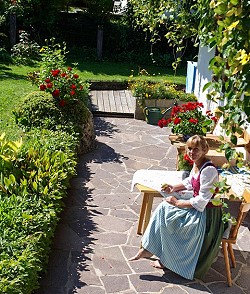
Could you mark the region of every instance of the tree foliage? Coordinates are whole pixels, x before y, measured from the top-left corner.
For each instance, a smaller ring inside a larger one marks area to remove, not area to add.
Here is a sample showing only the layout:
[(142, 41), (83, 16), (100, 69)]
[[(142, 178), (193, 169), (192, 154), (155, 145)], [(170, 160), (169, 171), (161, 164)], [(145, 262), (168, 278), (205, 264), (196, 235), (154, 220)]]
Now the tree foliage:
[(195, 42), (199, 21), (199, 15), (197, 12), (197, 2), (193, 0), (176, 1), (172, 0), (161, 0), (163, 1), (155, 0), (148, 1), (142, 0), (130, 0), (128, 11), (133, 17), (133, 25), (136, 27), (142, 27), (147, 34), (150, 34), (151, 42), (155, 42), (160, 40), (159, 32), (163, 30), (166, 38), (170, 46), (172, 46), (175, 59), (173, 66), (175, 70), (184, 53), (189, 40), (191, 39)]
[[(211, 48), (216, 48), (216, 56), (210, 60), (210, 68), (213, 73), (213, 80), (207, 84), (204, 89), (209, 89), (208, 98), (216, 102), (223, 101), (225, 105), (219, 107), (223, 114), (223, 122), (222, 126), (230, 137), (233, 144), (237, 143), (237, 135), (242, 133), (246, 121), (250, 122), (250, 104), (249, 100), (250, 92), (250, 4), (249, 0), (201, 0), (193, 1), (153, 0), (149, 1), (141, 0), (130, 0), (131, 12), (134, 18), (134, 25), (143, 27), (145, 31), (150, 32), (152, 36), (152, 42), (156, 39), (159, 27), (164, 26), (168, 32), (165, 36), (176, 50), (181, 50), (186, 39), (191, 37), (197, 38), (198, 42)], [(234, 156), (233, 152), (228, 152), (229, 156)], [(225, 147), (226, 151), (230, 149)]]
[[(210, 60), (210, 68), (213, 73), (213, 79), (205, 86), (209, 91), (207, 98), (217, 102), (224, 101), (224, 106), (220, 106), (219, 108), (223, 114), (223, 122), (222, 127), (226, 130), (226, 134), (230, 136), (232, 144), (237, 144), (237, 136), (242, 133), (246, 126), (246, 122), (250, 123), (250, 101), (249, 103), (250, 90), (250, 2), (246, 0), (233, 0), (229, 1), (223, 0), (222, 1), (214, 0), (209, 3), (207, 0), (203, 0), (204, 5), (209, 11), (211, 17), (201, 20), (199, 33), (201, 42), (210, 47), (216, 47), (216, 56)], [(224, 146), (225, 154), (228, 159), (234, 158), (239, 159), (239, 165), (242, 157), (233, 150), (226, 143)]]

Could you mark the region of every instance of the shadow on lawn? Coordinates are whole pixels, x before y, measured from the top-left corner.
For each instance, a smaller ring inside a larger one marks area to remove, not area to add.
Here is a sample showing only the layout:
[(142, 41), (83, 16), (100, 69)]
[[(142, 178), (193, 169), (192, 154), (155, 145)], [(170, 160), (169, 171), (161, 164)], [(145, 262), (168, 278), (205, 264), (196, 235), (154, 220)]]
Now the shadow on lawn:
[(27, 75), (21, 75), (13, 73), (12, 69), (9, 67), (5, 65), (1, 64), (0, 65), (0, 81), (2, 80), (9, 79), (18, 80), (22, 80), (27, 79)]

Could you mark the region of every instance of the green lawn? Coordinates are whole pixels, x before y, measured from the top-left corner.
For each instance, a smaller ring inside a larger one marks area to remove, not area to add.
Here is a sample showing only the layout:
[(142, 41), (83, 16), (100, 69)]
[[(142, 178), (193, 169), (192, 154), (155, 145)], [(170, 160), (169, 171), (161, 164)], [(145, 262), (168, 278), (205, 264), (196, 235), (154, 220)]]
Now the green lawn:
[[(0, 64), (0, 125), (1, 133), (5, 132), (8, 138), (12, 140), (16, 139), (20, 136), (20, 132), (15, 123), (13, 113), (12, 113), (15, 108), (29, 92), (36, 90), (37, 88), (31, 84), (31, 82), (27, 80), (27, 73), (34, 71), (38, 68), (26, 66), (6, 65)], [(116, 81), (125, 82), (129, 80), (132, 72), (135, 80), (141, 78), (153, 81), (159, 81), (172, 82), (178, 84), (185, 84), (185, 69), (179, 71), (177, 76), (173, 76), (173, 70), (160, 67), (151, 66), (144, 69), (151, 75), (147, 76), (139, 76), (138, 73), (142, 68), (134, 67), (128, 64), (123, 63), (101, 62), (95, 62), (85, 61), (78, 64), (77, 68), (81, 79), (91, 81)], [(72, 64), (68, 64), (68, 66), (72, 66)]]
[[(180, 69), (176, 77), (174, 74), (173, 69), (153, 66), (144, 67), (132, 66), (129, 64), (123, 63), (107, 62), (103, 61), (99, 62), (95, 62), (85, 61), (78, 65), (80, 76), (84, 79), (92, 81), (127, 81), (132, 74), (135, 79), (141, 78), (153, 81), (165, 81), (171, 83), (181, 84), (185, 84), (186, 78), (186, 69)], [(149, 76), (138, 76), (139, 72), (144, 69), (149, 73)]]

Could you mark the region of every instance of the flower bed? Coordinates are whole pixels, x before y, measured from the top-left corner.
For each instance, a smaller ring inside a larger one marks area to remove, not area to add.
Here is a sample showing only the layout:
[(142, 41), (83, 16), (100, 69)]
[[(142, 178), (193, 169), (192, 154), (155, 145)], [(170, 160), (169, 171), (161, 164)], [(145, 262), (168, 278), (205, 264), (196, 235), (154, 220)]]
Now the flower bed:
[[(129, 83), (129, 88), (132, 92), (133, 96), (136, 97), (136, 101), (135, 118), (138, 119), (144, 119), (143, 109), (146, 107), (160, 107), (162, 111), (168, 108), (173, 106), (176, 102), (180, 105), (186, 102), (191, 101), (198, 101), (194, 94), (185, 93), (185, 91), (179, 86), (172, 84), (166, 84), (163, 82), (152, 83), (144, 80), (140, 80)], [(165, 116), (165, 117), (169, 117), (170, 113)]]

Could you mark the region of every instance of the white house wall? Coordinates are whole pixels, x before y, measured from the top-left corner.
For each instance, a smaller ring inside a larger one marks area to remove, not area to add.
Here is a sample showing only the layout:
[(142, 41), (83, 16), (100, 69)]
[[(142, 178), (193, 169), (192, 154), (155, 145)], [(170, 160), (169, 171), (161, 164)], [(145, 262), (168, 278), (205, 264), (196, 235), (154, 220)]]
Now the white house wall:
[(215, 49), (208, 49), (210, 48), (204, 46), (200, 46), (199, 49), (197, 65), (196, 71), (196, 75), (194, 89), (194, 94), (197, 96), (198, 100), (204, 104), (204, 109), (209, 110), (211, 110), (217, 107), (217, 105), (213, 105), (211, 104), (216, 104), (212, 102), (207, 100), (206, 95), (208, 92), (206, 89), (203, 93), (203, 88), (206, 83), (210, 81), (211, 81), (212, 76), (212, 72), (209, 68), (209, 61), (214, 57), (215, 53)]

